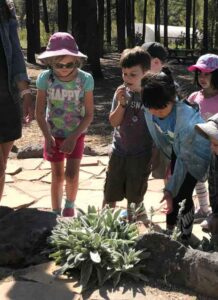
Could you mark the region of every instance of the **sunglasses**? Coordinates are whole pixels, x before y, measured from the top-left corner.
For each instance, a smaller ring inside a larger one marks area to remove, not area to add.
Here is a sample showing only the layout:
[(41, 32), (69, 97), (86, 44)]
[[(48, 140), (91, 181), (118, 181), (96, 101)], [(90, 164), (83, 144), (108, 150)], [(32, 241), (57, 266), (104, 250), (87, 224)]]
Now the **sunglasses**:
[(79, 66), (78, 62), (70, 62), (65, 64), (61, 63), (57, 63), (53, 65), (54, 68), (59, 69), (64, 69), (62, 68), (70, 69), (77, 68)]

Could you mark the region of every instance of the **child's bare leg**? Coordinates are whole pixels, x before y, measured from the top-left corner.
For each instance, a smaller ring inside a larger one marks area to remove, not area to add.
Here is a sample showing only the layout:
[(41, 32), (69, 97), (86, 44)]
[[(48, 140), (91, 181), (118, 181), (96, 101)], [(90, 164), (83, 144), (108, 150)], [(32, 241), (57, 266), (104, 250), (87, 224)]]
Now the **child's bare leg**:
[(67, 161), (65, 174), (66, 184), (66, 196), (68, 200), (74, 202), (76, 198), (78, 190), (79, 180), (79, 171), (81, 159), (68, 159)]
[(107, 205), (109, 205), (110, 208), (115, 208), (116, 206), (116, 202), (112, 202), (108, 203), (104, 200), (103, 199), (102, 208), (103, 208)]
[(58, 213), (58, 215), (61, 211), (61, 204), (63, 195), (64, 175), (64, 161), (60, 162), (53, 162), (51, 163), (52, 177), (51, 190), (51, 194), (52, 210)]
[(74, 211), (74, 205), (76, 198), (78, 190), (79, 180), (79, 171), (81, 159), (67, 159), (66, 170), (65, 169), (66, 189), (66, 196), (65, 207), (63, 212), (63, 216), (74, 216), (75, 212)]
[(8, 157), (9, 153), (10, 152), (13, 145), (13, 141), (11, 142), (0, 144), (0, 200), (1, 200), (3, 193), (4, 186), (5, 182), (5, 173), (7, 162)]

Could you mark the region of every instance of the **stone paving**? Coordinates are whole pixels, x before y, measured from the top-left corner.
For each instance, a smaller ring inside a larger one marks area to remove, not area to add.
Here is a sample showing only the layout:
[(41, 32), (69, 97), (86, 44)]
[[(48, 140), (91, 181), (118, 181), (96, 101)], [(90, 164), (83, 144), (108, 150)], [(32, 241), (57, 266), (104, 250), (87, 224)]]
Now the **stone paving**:
[[(7, 169), (6, 184), (2, 200), (1, 205), (18, 208), (24, 205), (41, 209), (50, 209), (51, 205), (50, 196), (50, 191), (51, 175), (50, 164), (42, 159), (27, 159), (23, 160), (13, 159), (9, 159)], [(4, 280), (4, 282), (0, 282), (0, 299), (30, 300), (39, 299), (82, 299), (72, 295), (72, 285), (67, 280), (59, 282), (53, 278), (51, 269), (55, 268), (54, 263), (50, 263), (29, 268), (24, 277), (24, 281), (18, 282), (13, 279)], [(101, 208), (103, 195), (103, 188), (108, 160), (108, 156), (84, 156), (82, 160), (80, 171), (80, 179), (78, 195), (76, 205), (86, 211), (88, 204)], [(148, 212), (151, 206), (156, 210), (160, 207), (160, 202), (163, 186), (163, 181), (154, 179), (150, 176), (148, 186), (148, 190), (144, 198), (145, 205)], [(162, 228), (165, 228), (165, 216), (157, 211), (153, 217), (153, 221), (158, 223)], [(121, 293), (113, 293), (108, 299), (124, 299), (129, 300), (135, 297), (129, 292), (124, 295)], [(200, 239), (206, 234), (202, 232), (199, 225), (194, 225), (193, 233)], [(99, 292), (88, 299), (107, 299), (100, 296)], [(121, 201), (118, 206), (126, 207), (126, 201)], [(144, 296), (139, 293), (136, 299), (144, 299)], [(155, 297), (147, 295), (145, 299), (158, 299)], [(16, 285), (16, 294), (12, 293)], [(170, 299), (167, 296), (160, 299)], [(46, 291), (44, 295), (42, 290)]]
[[(8, 206), (14, 208), (31, 203), (30, 207), (45, 209), (50, 209), (51, 205), (50, 194), (51, 172), (50, 167), (50, 163), (40, 158), (35, 159), (9, 159), (6, 174), (6, 183), (1, 205)], [(86, 211), (88, 205), (93, 205), (99, 208), (101, 208), (103, 196), (103, 188), (105, 177), (105, 173), (108, 161), (108, 156), (84, 156), (81, 163), (80, 172), (79, 189), (76, 202), (76, 205)], [(152, 206), (157, 211), (152, 219), (156, 222), (162, 227), (165, 228), (165, 216), (158, 211), (160, 204), (159, 202), (162, 196), (163, 180), (154, 179), (150, 176), (148, 183), (148, 189), (144, 199), (144, 203), (149, 214), (149, 211)], [(194, 234), (201, 239), (204, 234), (199, 225), (194, 225)], [(126, 207), (126, 201), (124, 200), (118, 203), (120, 207)]]

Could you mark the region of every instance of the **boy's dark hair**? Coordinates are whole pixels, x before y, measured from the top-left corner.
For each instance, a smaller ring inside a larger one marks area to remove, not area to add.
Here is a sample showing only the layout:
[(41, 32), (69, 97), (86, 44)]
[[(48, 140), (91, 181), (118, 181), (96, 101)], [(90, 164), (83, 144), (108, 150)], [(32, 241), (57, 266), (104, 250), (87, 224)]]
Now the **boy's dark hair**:
[[(212, 77), (211, 78), (211, 85), (214, 89), (218, 89), (218, 69), (217, 69), (212, 72), (211, 73)], [(201, 71), (197, 70), (195, 72), (194, 82), (198, 87), (202, 88), (198, 81), (198, 76)]]
[(157, 42), (145, 42), (141, 47), (150, 54), (152, 58), (157, 58), (161, 60), (163, 62), (165, 62), (167, 58), (168, 54), (168, 52), (165, 47), (161, 44)]
[(174, 102), (176, 97), (176, 90), (173, 78), (170, 76), (163, 73), (157, 74), (148, 73), (143, 77), (142, 82), (142, 101), (145, 107), (149, 108), (158, 109), (162, 109), (166, 107), (170, 102)]
[(139, 65), (144, 69), (142, 70), (149, 70), (150, 68), (151, 57), (150, 56), (148, 52), (144, 51), (141, 47), (137, 46), (131, 49), (126, 49), (122, 52), (120, 60), (120, 67), (123, 68), (130, 68), (134, 66)]

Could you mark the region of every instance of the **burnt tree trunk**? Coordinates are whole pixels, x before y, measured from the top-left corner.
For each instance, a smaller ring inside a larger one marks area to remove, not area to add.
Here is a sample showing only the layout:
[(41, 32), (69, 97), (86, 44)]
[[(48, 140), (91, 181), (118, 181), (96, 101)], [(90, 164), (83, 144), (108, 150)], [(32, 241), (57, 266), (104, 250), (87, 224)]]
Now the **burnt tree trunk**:
[(156, 42), (160, 42), (160, 0), (155, 0), (155, 40)]
[(103, 76), (101, 69), (98, 42), (98, 38), (97, 15), (97, 5), (96, 0), (72, 0), (72, 33), (75, 38), (80, 50), (81, 51), (88, 56), (88, 61), (90, 65), (91, 70), (95, 79), (98, 78), (102, 78)]
[(27, 61), (31, 63), (35, 63), (36, 62), (35, 57), (35, 41), (33, 31), (34, 33), (34, 25), (33, 8), (33, 4), (34, 0), (27, 0), (25, 1), (26, 15), (26, 20), (27, 38)]
[(196, 0), (193, 0), (193, 20), (192, 24), (193, 22), (192, 28), (193, 26), (192, 37), (192, 49), (196, 48), (195, 47), (196, 37)]
[(41, 49), (40, 36), (40, 21), (39, 4), (39, 0), (35, 0), (34, 2), (33, 0), (33, 10), (34, 28), (34, 38), (35, 44), (34, 42), (35, 53), (40, 53)]
[(186, 48), (189, 49), (190, 49), (190, 30), (191, 18), (192, 2), (193, 1), (187, 0), (186, 1)]
[(215, 0), (214, 6), (215, 8), (215, 26), (214, 41), (214, 47), (217, 48), (218, 48), (218, 0)]
[(133, 47), (135, 43), (135, 37), (134, 20), (134, 1), (132, 0), (126, 0), (126, 24), (127, 40), (127, 44), (129, 48)]
[(117, 30), (117, 39), (118, 51), (121, 52), (126, 48), (125, 37), (125, 12), (126, 8), (125, 5), (125, 1), (123, 0), (116, 0), (116, 12)]
[(142, 43), (146, 42), (145, 41), (146, 29), (147, 9), (147, 0), (144, 0), (144, 4), (143, 15), (143, 21), (142, 36)]
[(168, 47), (168, 0), (164, 0), (164, 45), (167, 49)]
[(202, 44), (203, 51), (205, 54), (208, 50), (208, 0), (204, 0), (204, 7), (203, 24), (203, 46)]
[(49, 27), (48, 13), (47, 6), (47, 0), (42, 0), (43, 8), (43, 18), (44, 26), (46, 33), (49, 33), (50, 32)]
[(104, 48), (104, 12), (104, 0), (98, 0), (98, 32), (98, 38), (99, 44), (98, 42), (99, 48), (99, 54), (101, 58), (103, 56)]
[(110, 47), (111, 45), (111, 0), (106, 0), (106, 5), (107, 3), (106, 9), (107, 13), (106, 14), (106, 37), (107, 43)]
[(58, 30), (60, 31), (67, 32), (68, 30), (68, 0), (58, 0)]

